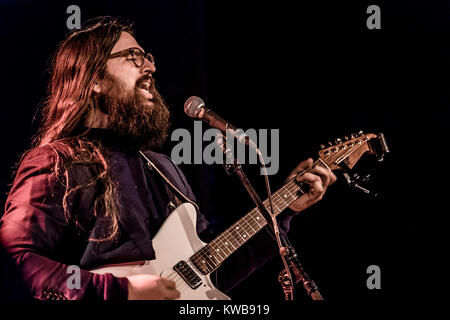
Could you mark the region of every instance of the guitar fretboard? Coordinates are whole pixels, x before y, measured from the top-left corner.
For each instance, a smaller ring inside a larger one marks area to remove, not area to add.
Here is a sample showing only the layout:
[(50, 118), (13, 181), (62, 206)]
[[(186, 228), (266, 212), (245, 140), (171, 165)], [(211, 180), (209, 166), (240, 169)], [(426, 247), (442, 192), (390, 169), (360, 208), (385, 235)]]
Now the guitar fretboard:
[[(249, 212), (231, 226), (208, 244), (193, 255), (190, 259), (199, 271), (206, 275), (213, 271), (226, 259), (235, 251), (245, 243), (264, 227), (268, 224), (260, 210), (256, 207)], [(303, 193), (302, 185), (293, 179), (272, 195), (273, 212), (276, 217)], [(313, 164), (312, 168), (318, 165), (326, 168), (328, 166), (319, 159)], [(267, 198), (263, 203), (264, 207), (270, 212), (270, 204)]]

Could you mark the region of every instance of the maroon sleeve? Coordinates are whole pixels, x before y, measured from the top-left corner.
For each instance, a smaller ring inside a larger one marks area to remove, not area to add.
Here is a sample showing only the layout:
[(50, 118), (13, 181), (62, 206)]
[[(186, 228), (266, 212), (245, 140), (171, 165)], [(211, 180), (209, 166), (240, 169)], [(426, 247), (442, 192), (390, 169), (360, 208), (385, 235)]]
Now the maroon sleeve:
[[(56, 256), (55, 250), (68, 223), (62, 207), (62, 198), (65, 192), (64, 184), (59, 181), (54, 173), (55, 162), (57, 157), (55, 151), (49, 147), (38, 147), (26, 153), (22, 159), (7, 200), (4, 215), (0, 221), (0, 243), (16, 264), (27, 288), (36, 299), (126, 299), (128, 295), (128, 280), (124, 278), (117, 278), (110, 274), (100, 275), (84, 270), (80, 270), (81, 281), (77, 282), (70, 281), (73, 274), (68, 269), (69, 265), (54, 261), (51, 257)], [(80, 283), (80, 288), (72, 288), (74, 283)]]

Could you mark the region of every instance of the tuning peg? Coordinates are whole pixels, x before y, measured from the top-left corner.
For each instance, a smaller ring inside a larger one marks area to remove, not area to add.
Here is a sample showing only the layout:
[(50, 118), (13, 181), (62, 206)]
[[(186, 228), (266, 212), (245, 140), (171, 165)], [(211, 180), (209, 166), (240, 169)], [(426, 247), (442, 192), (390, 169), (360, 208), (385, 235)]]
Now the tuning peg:
[(329, 146), (333, 146), (332, 142), (330, 141), (328, 142)]
[(344, 138), (346, 141), (350, 139), (349, 138), (348, 136), (344, 136)]
[(357, 137), (357, 134), (353, 133), (350, 135), (351, 140), (352, 139), (353, 139)]
[(338, 138), (335, 140), (336, 145), (337, 144), (338, 144), (342, 143), (342, 139)]
[(324, 149), (326, 146), (323, 144), (321, 144), (320, 147), (322, 149)]
[(363, 130), (360, 130), (358, 133), (359, 136), (363, 136), (364, 134)]

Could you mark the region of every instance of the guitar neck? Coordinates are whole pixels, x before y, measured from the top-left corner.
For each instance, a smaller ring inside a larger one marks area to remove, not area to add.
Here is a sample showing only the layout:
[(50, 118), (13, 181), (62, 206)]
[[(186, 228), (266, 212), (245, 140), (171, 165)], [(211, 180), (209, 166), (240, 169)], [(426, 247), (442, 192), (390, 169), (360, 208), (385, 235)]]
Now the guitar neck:
[[(254, 208), (199, 251), (190, 258), (191, 262), (205, 275), (210, 273), (215, 270), (218, 266), (234, 252), (255, 235), (259, 231), (268, 224), (263, 214), (257, 207)], [(286, 184), (272, 195), (273, 212), (276, 217), (302, 194), (304, 193), (301, 186), (293, 179)], [(318, 166), (329, 167), (320, 159), (315, 162), (311, 168)], [(264, 207), (270, 212), (270, 204), (268, 198), (263, 203)]]

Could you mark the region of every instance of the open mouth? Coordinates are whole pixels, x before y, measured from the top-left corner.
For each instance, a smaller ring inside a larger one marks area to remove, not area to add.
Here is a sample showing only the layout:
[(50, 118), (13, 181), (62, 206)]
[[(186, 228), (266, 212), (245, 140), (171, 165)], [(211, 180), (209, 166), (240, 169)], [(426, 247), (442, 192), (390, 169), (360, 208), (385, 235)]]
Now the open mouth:
[(150, 100), (154, 99), (153, 98), (153, 94), (150, 92), (151, 86), (149, 81), (144, 81), (140, 86), (140, 88), (148, 98)]

